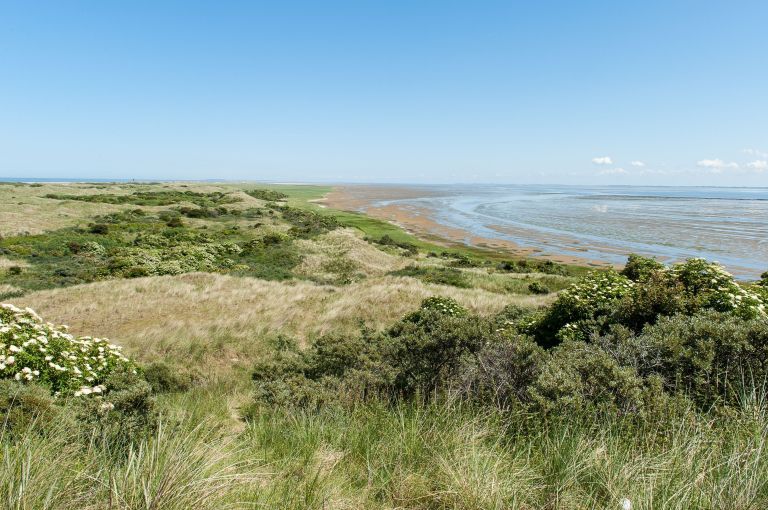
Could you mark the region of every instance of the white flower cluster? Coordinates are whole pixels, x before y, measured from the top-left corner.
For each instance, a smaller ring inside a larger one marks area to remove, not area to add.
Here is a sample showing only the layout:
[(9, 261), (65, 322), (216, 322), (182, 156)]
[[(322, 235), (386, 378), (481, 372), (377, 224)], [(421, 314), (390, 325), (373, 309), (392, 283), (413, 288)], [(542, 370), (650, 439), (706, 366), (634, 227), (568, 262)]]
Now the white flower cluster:
[(578, 310), (592, 310), (622, 297), (630, 292), (635, 284), (632, 280), (612, 270), (592, 272), (558, 294), (558, 305)]
[(9, 304), (0, 304), (0, 378), (10, 378), (21, 382), (36, 381), (49, 386), (54, 394), (81, 396), (104, 393), (106, 389), (102, 383), (109, 374), (118, 367), (136, 370), (130, 360), (122, 354), (121, 348), (103, 339), (87, 337), (76, 337), (66, 332), (66, 328), (46, 323), (30, 308), (22, 309)]
[(746, 288), (736, 283), (733, 275), (728, 272), (717, 262), (708, 262), (702, 258), (692, 258), (682, 263), (676, 264), (669, 270), (674, 277), (682, 283), (689, 292), (694, 292), (702, 296), (703, 305), (722, 311), (732, 312), (739, 316), (746, 318), (766, 317), (768, 304), (762, 294)]

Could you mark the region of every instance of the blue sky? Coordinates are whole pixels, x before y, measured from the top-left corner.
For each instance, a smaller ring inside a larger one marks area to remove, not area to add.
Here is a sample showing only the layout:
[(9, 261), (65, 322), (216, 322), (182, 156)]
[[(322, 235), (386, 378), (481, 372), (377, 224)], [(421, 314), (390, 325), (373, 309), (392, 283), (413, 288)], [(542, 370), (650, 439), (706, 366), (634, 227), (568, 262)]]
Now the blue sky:
[(617, 2), (513, 1), (262, 2), (134, 1), (0, 2), (0, 177), (215, 178), (291, 181), (449, 182), (768, 185), (768, 2), (712, 1)]

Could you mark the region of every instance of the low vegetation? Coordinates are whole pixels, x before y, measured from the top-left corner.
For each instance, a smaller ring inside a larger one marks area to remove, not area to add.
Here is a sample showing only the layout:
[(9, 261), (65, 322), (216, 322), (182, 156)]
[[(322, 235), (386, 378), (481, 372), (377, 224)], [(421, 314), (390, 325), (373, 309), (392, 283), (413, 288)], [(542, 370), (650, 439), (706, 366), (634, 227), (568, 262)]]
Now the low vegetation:
[(2, 284), (15, 288), (14, 301), (33, 306), (59, 322), (66, 317), (79, 335), (114, 336), (126, 353), (108, 341), (70, 334), (66, 329), (45, 322), (32, 310), (3, 305), (0, 309), (0, 500), (9, 508), (762, 508), (768, 505), (768, 273), (758, 283), (737, 282), (719, 266), (696, 258), (670, 266), (632, 255), (623, 270), (578, 271), (542, 261), (511, 261), (483, 252), (428, 249), (404, 236), (367, 232), (368, 242), (348, 227), (347, 216), (313, 208), (295, 197), (243, 189), (243, 203), (132, 205), (88, 219), (88, 223), (0, 240)]
[(130, 194), (116, 194), (112, 193), (80, 195), (51, 193), (45, 195), (45, 198), (57, 200), (70, 200), (114, 204), (129, 204), (143, 206), (164, 206), (184, 202), (189, 202), (201, 207), (211, 207), (240, 201), (240, 199), (227, 193), (218, 192), (202, 193), (190, 191), (138, 191)]

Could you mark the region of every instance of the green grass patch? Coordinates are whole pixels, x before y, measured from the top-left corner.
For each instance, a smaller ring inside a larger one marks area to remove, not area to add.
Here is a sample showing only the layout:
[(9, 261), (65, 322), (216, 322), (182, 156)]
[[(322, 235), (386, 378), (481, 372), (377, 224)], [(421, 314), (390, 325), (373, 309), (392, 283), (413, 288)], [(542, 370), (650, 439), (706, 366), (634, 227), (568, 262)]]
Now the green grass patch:
[(405, 276), (415, 278), (427, 283), (452, 286), (462, 288), (472, 288), (469, 278), (460, 270), (454, 268), (438, 267), (433, 266), (423, 267), (412, 265), (405, 268), (389, 273), (394, 276)]

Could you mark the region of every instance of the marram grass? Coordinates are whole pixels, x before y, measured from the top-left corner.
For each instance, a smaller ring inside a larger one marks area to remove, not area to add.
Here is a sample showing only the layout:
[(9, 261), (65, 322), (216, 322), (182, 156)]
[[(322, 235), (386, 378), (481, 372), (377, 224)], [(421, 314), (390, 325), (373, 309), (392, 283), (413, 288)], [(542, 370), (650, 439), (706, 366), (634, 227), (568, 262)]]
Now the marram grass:
[(116, 455), (72, 441), (73, 430), (59, 429), (43, 435), (33, 430), (12, 439), (4, 438), (0, 474), (0, 504), (9, 509), (200, 509), (245, 508), (326, 509), (338, 508), (391, 509), (621, 508), (621, 500), (628, 499), (633, 509), (672, 508), (759, 509), (768, 505), (768, 459), (766, 455), (766, 408), (756, 400), (745, 402), (741, 411), (726, 421), (692, 412), (663, 433), (646, 427), (632, 426), (615, 419), (581, 418), (542, 423), (524, 415), (504, 415), (497, 411), (475, 409), (459, 401), (391, 406), (381, 403), (328, 408), (320, 412), (265, 410), (240, 430), (234, 431), (219, 408), (206, 417), (205, 407), (218, 408), (215, 399), (201, 399), (197, 405), (188, 399), (168, 400), (168, 406), (201, 406), (187, 413), (177, 408), (174, 418), (167, 418), (152, 436), (138, 442), (126, 453)]

